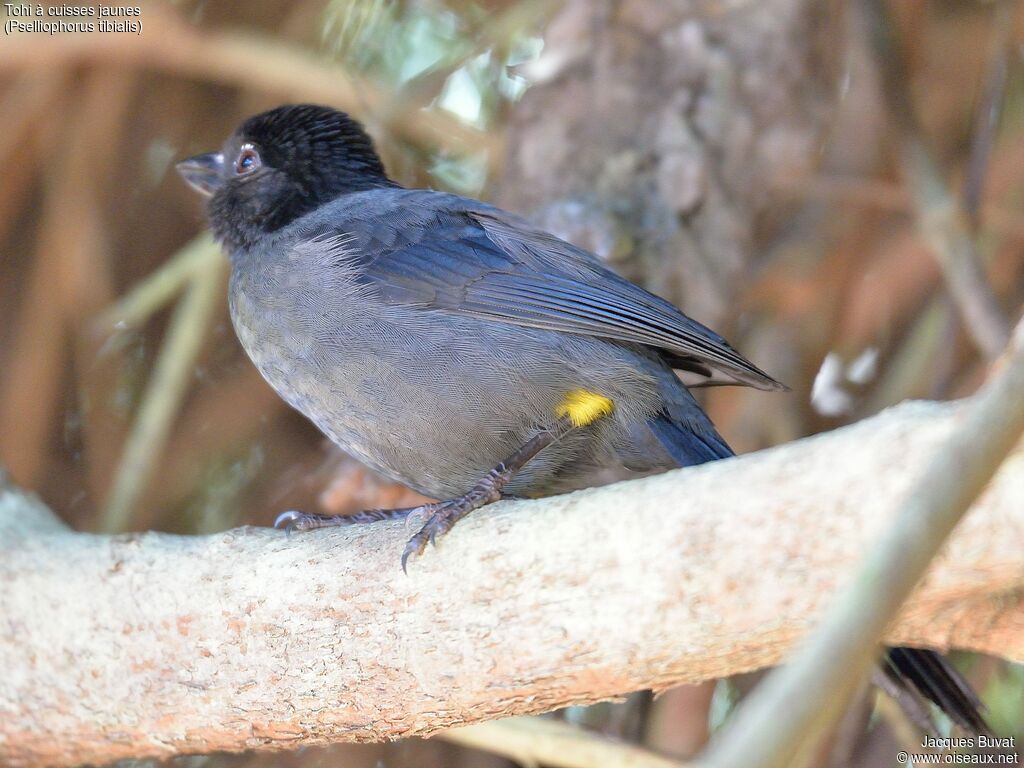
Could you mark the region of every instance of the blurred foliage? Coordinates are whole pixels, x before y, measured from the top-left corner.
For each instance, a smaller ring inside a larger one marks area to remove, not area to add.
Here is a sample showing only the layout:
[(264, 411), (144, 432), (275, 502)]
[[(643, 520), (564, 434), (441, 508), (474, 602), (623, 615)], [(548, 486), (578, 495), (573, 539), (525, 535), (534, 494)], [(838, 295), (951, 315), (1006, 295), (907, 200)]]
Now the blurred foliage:
[[(519, 67), (542, 53), (545, 27), (561, 4), (539, 0), (253, 0), (242, 12), (236, 4), (183, 0), (145, 6), (147, 34), (161, 35), (165, 44), (138, 54), (111, 53), (116, 38), (95, 37), (89, 51), (40, 65), (9, 42), (0, 47), (0, 125), (6, 162), (0, 202), (0, 460), (74, 526), (201, 532), (270, 521), (286, 507), (342, 511), (403, 504), (407, 493), (352, 464), (269, 390), (242, 355), (230, 329), (222, 287), (204, 294), (223, 268), (214, 250), (189, 240), (204, 226), (199, 204), (172, 172), (175, 159), (216, 146), (242, 117), (284, 101), (329, 100), (367, 122), (397, 180), (475, 194), (501, 183), (500, 166), (510, 110), (529, 86)], [(842, 108), (822, 151), (822, 173), (797, 187), (780, 178), (772, 193), (790, 199), (796, 211), (781, 234), (756, 244), (772, 257), (745, 288), (734, 312), (768, 318), (735, 342), (756, 361), (764, 356), (761, 342), (792, 374), (793, 397), (786, 406), (738, 389), (714, 391), (705, 400), (715, 422), (740, 451), (835, 427), (909, 397), (952, 398), (973, 392), (988, 366), (972, 346), (911, 215), (914, 202), (899, 173), (893, 138), (868, 50), (854, 41), (845, 55)], [(1024, 294), (1024, 35), (1018, 9), (1001, 27), (992, 23), (998, 3), (892, 2), (909, 56), (910, 87), (928, 144), (957, 190), (971, 177), (980, 137), (990, 143), (976, 184), (981, 201), (971, 228), (1006, 316), (1018, 317)], [(665, 730), (656, 739), (644, 728), (660, 716), (670, 723), (718, 727), (746, 688), (730, 680), (705, 697), (666, 696), (558, 714), (615, 735), (631, 735), (667, 751), (684, 751)], [(432, 740), (272, 755), (180, 759), (174, 765), (498, 766), (508, 762)], [(990, 659), (976, 659), (970, 669), (999, 732), (1024, 738), (1024, 668)], [(860, 766), (896, 752), (869, 748), (901, 731), (880, 714), (859, 743)], [(145, 407), (164, 396), (146, 432), (149, 459), (126, 452)], [(177, 327), (185, 353), (167, 362), (162, 386), (154, 373)], [(118, 478), (129, 485), (118, 513), (109, 512)], [(55, 39), (37, 41), (50, 54), (63, 43)]]
[[(480, 129), (493, 128), (502, 119), (506, 108), (526, 91), (527, 83), (513, 68), (538, 55), (543, 43), (539, 35), (540, 23), (555, 5), (531, 0), (510, 4), (497, 13), (473, 2), (400, 2), (396, 0), (330, 0), (323, 14), (322, 46), (352, 71), (371, 76), (394, 93), (385, 112), (408, 112), (413, 108), (432, 107), (441, 109)], [(488, 158), (485, 153), (455, 156), (442, 150), (422, 159), (439, 186), (470, 195), (479, 194), (486, 181)]]

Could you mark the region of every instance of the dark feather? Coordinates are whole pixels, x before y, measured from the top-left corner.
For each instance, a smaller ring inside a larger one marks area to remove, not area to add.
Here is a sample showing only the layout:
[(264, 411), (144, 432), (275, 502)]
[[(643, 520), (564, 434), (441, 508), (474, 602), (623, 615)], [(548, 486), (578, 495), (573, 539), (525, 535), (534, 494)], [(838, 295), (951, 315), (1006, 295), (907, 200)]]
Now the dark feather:
[(682, 313), (669, 303), (618, 276), (587, 252), (536, 229), (523, 220), (496, 209), (458, 197), (422, 191), (407, 191), (409, 204), (433, 214), (431, 222), (411, 221), (406, 225), (390, 226), (383, 222), (379, 231), (358, 233), (363, 254), (373, 254), (356, 266), (357, 279), (373, 287), (386, 301), (476, 316), (511, 324), (620, 341), (659, 349), (672, 366), (691, 373), (699, 383), (734, 383), (769, 390), (785, 388), (738, 353), (720, 336)]
[(991, 734), (990, 730), (981, 713), (983, 706), (969, 685), (952, 665), (938, 653), (930, 650), (906, 648), (891, 648), (888, 652), (885, 670), (897, 683), (905, 687), (909, 684), (921, 695), (936, 705), (957, 725), (974, 734)]
[(712, 430), (705, 432), (693, 430), (663, 414), (648, 420), (648, 424), (652, 432), (671, 457), (681, 467), (692, 466), (733, 456), (732, 450), (718, 434)]

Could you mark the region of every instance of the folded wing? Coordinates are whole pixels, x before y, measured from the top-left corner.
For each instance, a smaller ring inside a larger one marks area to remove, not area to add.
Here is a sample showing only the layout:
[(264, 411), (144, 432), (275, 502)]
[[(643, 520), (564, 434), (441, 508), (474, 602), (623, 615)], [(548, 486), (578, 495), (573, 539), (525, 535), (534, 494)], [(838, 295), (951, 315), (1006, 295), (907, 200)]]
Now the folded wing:
[(355, 232), (365, 247), (358, 250), (374, 255), (358, 265), (359, 279), (369, 284), (387, 301), (464, 314), (510, 324), (602, 338), (660, 349), (671, 366), (690, 375), (683, 378), (690, 385), (732, 383), (769, 390), (785, 388), (734, 350), (721, 336), (683, 314), (676, 307), (616, 275), (589, 253), (532, 227), (527, 222), (497, 209), (452, 196), (422, 192), (447, 204), (435, 208), (435, 215), (425, 223), (421, 212), (408, 224), (389, 216), (375, 225), (376, 231)]

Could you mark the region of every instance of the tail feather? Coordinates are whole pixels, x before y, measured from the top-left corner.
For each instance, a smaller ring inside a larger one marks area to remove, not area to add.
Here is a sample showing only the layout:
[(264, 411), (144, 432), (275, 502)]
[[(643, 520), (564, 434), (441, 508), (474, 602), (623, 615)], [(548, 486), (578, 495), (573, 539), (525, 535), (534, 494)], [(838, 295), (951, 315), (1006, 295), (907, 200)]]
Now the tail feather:
[(886, 670), (895, 681), (904, 687), (909, 683), (922, 696), (935, 704), (957, 725), (973, 734), (991, 734), (990, 729), (981, 713), (984, 707), (968, 683), (952, 665), (939, 654), (931, 650), (904, 648), (892, 648), (888, 650)]
[(674, 461), (681, 467), (695, 465), (733, 456), (733, 451), (717, 433), (709, 422), (705, 429), (697, 430), (676, 422), (666, 415), (650, 418), (648, 423), (652, 432)]

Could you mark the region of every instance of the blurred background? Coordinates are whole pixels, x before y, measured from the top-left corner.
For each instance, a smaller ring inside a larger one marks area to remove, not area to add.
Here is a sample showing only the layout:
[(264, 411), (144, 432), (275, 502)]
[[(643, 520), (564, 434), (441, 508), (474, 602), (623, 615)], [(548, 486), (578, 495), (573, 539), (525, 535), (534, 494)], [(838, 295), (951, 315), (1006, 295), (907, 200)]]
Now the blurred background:
[[(1020, 2), (747, 0), (252, 0), (246, 4), (181, 0), (143, 4), (142, 34), (14, 35), (0, 40), (0, 463), (78, 530), (208, 532), (245, 524), (267, 525), (284, 509), (343, 512), (408, 504), (416, 495), (376, 477), (339, 452), (270, 390), (241, 352), (226, 312), (226, 263), (205, 235), (202, 203), (174, 174), (174, 161), (218, 147), (243, 117), (284, 102), (319, 101), (349, 111), (373, 133), (393, 179), (493, 200), (594, 251), (620, 271), (719, 331), (757, 364), (793, 388), (787, 395), (721, 387), (699, 394), (717, 426), (738, 452), (751, 451), (853, 422), (907, 398), (951, 399), (973, 393), (998, 355), (1024, 303), (1024, 9)], [(553, 715), (681, 758), (696, 753), (758, 677), (750, 675)], [(181, 758), (174, 765), (505, 766), (508, 760), (436, 740), (307, 750), (294, 754)], [(867, 693), (823, 747), (820, 765), (889, 766), (898, 746), (920, 744), (904, 715)], [(1024, 737), (1024, 668), (962, 653), (955, 659), (982, 693), (997, 733)]]

